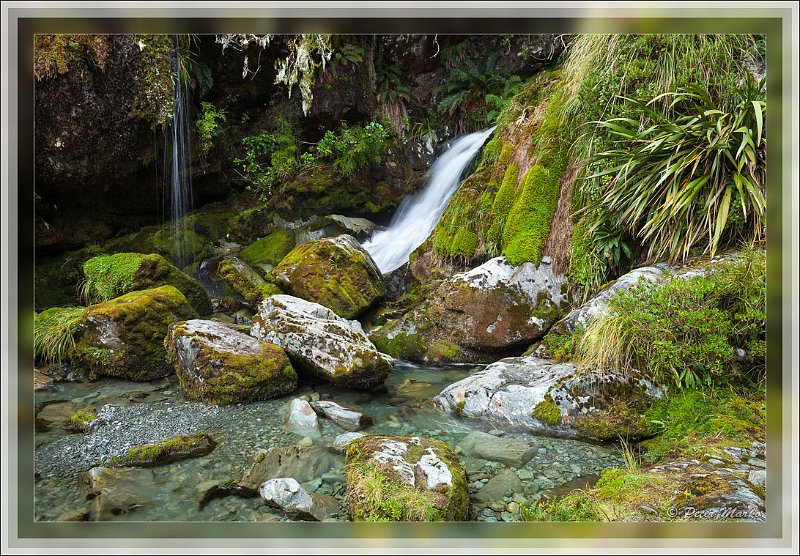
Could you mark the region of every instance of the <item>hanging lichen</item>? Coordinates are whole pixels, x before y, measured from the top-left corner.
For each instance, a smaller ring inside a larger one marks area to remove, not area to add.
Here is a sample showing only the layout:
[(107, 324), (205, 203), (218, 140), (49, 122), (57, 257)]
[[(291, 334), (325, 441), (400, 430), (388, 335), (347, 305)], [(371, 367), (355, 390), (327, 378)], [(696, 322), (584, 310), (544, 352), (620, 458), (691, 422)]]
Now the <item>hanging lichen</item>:
[(289, 53), (288, 58), (276, 62), (277, 75), (275, 80), (276, 84), (282, 83), (287, 85), (289, 89), (289, 97), (291, 97), (293, 87), (296, 83), (301, 91), (303, 113), (307, 114), (310, 109), (313, 98), (312, 89), (317, 69), (321, 64), (323, 71), (333, 52), (330, 35), (317, 34), (303, 35), (288, 41)]

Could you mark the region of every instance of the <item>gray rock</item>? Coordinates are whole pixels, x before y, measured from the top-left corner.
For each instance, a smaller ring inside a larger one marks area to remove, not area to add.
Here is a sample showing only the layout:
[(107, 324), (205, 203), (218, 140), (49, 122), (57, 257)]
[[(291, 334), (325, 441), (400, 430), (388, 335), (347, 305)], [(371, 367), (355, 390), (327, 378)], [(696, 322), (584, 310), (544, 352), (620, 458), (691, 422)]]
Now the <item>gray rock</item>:
[(339, 435), (335, 438), (333, 444), (331, 445), (331, 449), (338, 453), (345, 453), (348, 445), (353, 441), (361, 437), (366, 436), (362, 433), (358, 432), (348, 432)]
[(287, 427), (294, 432), (301, 435), (316, 436), (320, 436), (321, 432), (320, 424), (316, 413), (310, 404), (305, 399), (295, 398), (290, 402), (289, 411), (287, 418)]
[[(475, 495), (475, 499), (481, 502), (487, 503), (502, 501), (506, 491), (510, 489), (513, 492), (522, 492), (522, 484), (516, 474), (513, 470), (508, 469), (501, 472), (487, 482)], [(503, 506), (500, 511), (505, 509), (504, 503)]]
[(367, 415), (344, 407), (337, 403), (332, 401), (316, 401), (311, 403), (312, 408), (320, 415), (331, 420), (345, 430), (352, 432), (360, 430), (367, 427), (373, 423), (373, 419)]
[(358, 322), (341, 318), (331, 310), (321, 305), (286, 295), (275, 295), (263, 301), (258, 312), (253, 318), (254, 323), (250, 335), (280, 345), (300, 367), (335, 384), (350, 387), (370, 388), (382, 383), (393, 367), (394, 360), (387, 355), (380, 353), (369, 340)]
[(79, 483), (81, 495), (92, 501), (90, 513), (90, 519), (94, 521), (103, 521), (113, 519), (117, 516), (133, 512), (155, 503), (156, 495), (156, 490), (152, 471), (148, 469), (134, 468), (117, 468), (95, 467), (79, 475)]
[(310, 447), (288, 446), (289, 447), (274, 448), (261, 453), (256, 457), (256, 461), (244, 472), (237, 482), (239, 486), (248, 491), (256, 492), (262, 483), (270, 479), (277, 478), (292, 477), (300, 483), (304, 483), (319, 478), (336, 467), (341, 458), (332, 454), (324, 447), (316, 446)]
[(748, 479), (754, 486), (762, 489), (766, 489), (766, 469), (752, 469), (748, 475)]
[(461, 442), (462, 449), (465, 455), (475, 455), (487, 460), (497, 461), (509, 466), (518, 468), (524, 466), (533, 456), (536, 452), (536, 448), (533, 444), (511, 438), (496, 436), (478, 431), (471, 431)]
[(259, 489), (259, 493), (268, 505), (279, 508), (288, 514), (304, 520), (315, 521), (321, 521), (338, 513), (338, 503), (334, 497), (313, 493), (309, 493), (301, 487), (299, 483), (293, 478), (276, 478), (264, 482)]

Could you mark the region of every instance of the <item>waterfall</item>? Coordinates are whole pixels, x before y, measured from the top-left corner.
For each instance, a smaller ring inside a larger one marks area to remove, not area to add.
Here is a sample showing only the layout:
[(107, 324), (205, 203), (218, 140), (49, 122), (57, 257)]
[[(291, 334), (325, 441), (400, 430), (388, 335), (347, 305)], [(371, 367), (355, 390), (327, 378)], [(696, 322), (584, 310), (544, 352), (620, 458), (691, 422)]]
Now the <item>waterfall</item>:
[(409, 255), (426, 240), (435, 227), (449, 200), (457, 189), (464, 172), (475, 157), (486, 140), (495, 128), (492, 128), (461, 137), (453, 141), (451, 146), (435, 161), (430, 171), (428, 182), (421, 191), (413, 196), (403, 199), (387, 228), (376, 232), (363, 245), (384, 274), (396, 269), (408, 261)]
[(193, 259), (192, 247), (188, 240), (189, 231), (185, 218), (192, 209), (192, 187), (190, 169), (191, 159), (189, 98), (187, 84), (182, 74), (179, 48), (176, 40), (174, 53), (173, 70), (175, 74), (175, 95), (171, 128), (171, 160), (169, 177), (171, 230), (173, 243), (173, 262), (180, 268), (185, 267)]

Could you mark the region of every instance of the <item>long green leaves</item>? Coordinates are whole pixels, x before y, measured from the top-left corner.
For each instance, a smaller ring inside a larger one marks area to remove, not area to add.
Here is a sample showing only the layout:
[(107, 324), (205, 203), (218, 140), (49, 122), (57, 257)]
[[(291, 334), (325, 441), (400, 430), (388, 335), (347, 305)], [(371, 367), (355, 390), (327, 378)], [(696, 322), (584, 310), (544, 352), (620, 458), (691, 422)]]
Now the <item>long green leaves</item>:
[[(589, 232), (606, 228), (621, 228), (647, 246), (649, 255), (684, 260), (693, 248), (700, 247), (713, 255), (723, 242), (734, 239), (736, 235), (759, 239), (764, 231), (765, 201), (764, 194), (766, 145), (763, 126), (766, 105), (760, 84), (750, 83), (732, 93), (728, 105), (717, 105), (704, 87), (695, 86), (656, 96), (647, 103), (631, 98), (624, 98), (625, 103), (641, 118), (618, 117), (592, 123), (598, 130), (611, 138), (612, 147), (591, 157), (587, 179), (595, 182), (595, 195), (582, 212)], [(655, 109), (654, 105), (671, 98), (669, 111)]]

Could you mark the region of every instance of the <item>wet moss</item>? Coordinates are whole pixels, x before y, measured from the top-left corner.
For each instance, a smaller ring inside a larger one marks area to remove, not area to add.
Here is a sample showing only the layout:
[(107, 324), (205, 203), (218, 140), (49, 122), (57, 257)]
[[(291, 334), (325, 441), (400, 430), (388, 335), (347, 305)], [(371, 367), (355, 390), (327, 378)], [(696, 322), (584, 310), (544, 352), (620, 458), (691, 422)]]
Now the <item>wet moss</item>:
[(236, 257), (220, 260), (217, 271), (219, 276), (235, 291), (241, 295), (250, 304), (255, 307), (263, 300), (274, 295), (282, 293), (280, 287), (275, 284), (266, 281), (253, 269)]
[(544, 424), (552, 426), (556, 426), (561, 424), (561, 411), (547, 394), (544, 400), (538, 403), (532, 412), (531, 416)]
[(570, 425), (583, 436), (597, 440), (604, 441), (616, 440), (620, 438), (627, 440), (639, 440), (649, 435), (649, 424), (646, 420), (639, 404), (630, 403), (630, 400), (619, 400), (611, 403), (602, 410), (596, 410), (584, 415), (577, 416)]
[(275, 266), (291, 251), (294, 246), (295, 239), (294, 234), (291, 230), (286, 229), (282, 229), (272, 233), (268, 236), (253, 243), (241, 251), (239, 255), (241, 259), (252, 265), (268, 264)]
[(92, 423), (97, 417), (97, 412), (96, 408), (87, 408), (78, 411), (72, 415), (62, 424), (62, 428), (68, 432), (77, 433), (84, 433), (89, 432)]
[(214, 449), (216, 442), (206, 434), (201, 432), (197, 432), (187, 435), (175, 435), (153, 443), (133, 447), (121, 456), (111, 457), (107, 465), (114, 467), (132, 466), (149, 467), (161, 465), (184, 459), (198, 457), (206, 455)]
[(369, 337), (379, 351), (398, 359), (405, 359), (418, 360), (422, 358), (427, 350), (426, 342), (421, 334), (401, 332), (395, 334), (391, 338), (379, 331)]

